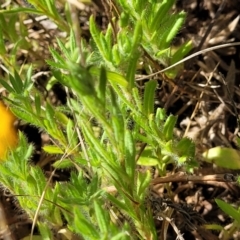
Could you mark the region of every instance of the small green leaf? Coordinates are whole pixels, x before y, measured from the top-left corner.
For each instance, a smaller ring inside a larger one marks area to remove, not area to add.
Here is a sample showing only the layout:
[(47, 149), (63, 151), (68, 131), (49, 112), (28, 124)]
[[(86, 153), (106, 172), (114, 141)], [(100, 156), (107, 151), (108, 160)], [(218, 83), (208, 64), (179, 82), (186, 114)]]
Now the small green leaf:
[(167, 119), (164, 125), (163, 132), (164, 135), (166, 140), (168, 141), (173, 139), (173, 132), (177, 119), (178, 118), (172, 115), (170, 115)]
[(217, 224), (204, 224), (204, 227), (209, 230), (223, 231), (221, 230), (225, 231), (223, 230), (227, 231), (223, 228), (225, 227)]
[(105, 107), (106, 97), (106, 93), (107, 79), (106, 70), (102, 67), (101, 67), (99, 80), (99, 84), (97, 89), (97, 93), (98, 97), (101, 101), (104, 107)]
[(150, 182), (152, 178), (151, 176), (151, 172), (149, 171), (145, 171), (147, 172), (138, 172), (137, 177), (137, 193), (139, 197), (140, 197), (142, 201), (145, 194), (147, 189), (148, 189)]
[(127, 206), (122, 202), (115, 197), (113, 195), (106, 192), (105, 195), (108, 199), (109, 200), (116, 206), (120, 209), (123, 210), (127, 212), (128, 210), (127, 211)]
[(36, 114), (39, 116), (41, 116), (41, 101), (40, 97), (38, 93), (35, 94), (35, 99), (34, 103), (35, 103)]
[(62, 154), (65, 152), (57, 146), (49, 145), (45, 145), (43, 148), (44, 151), (50, 154)]
[(155, 125), (156, 125), (158, 129), (159, 130), (157, 131), (162, 133), (164, 122), (165, 121), (167, 117), (166, 110), (163, 108), (157, 108), (155, 115)]
[(240, 151), (233, 149), (229, 148), (215, 147), (216, 148), (212, 148), (203, 153), (204, 160), (207, 162), (216, 164), (217, 166), (229, 169), (240, 169)]
[(65, 114), (59, 111), (55, 111), (55, 116), (56, 120), (57, 120), (62, 124), (66, 126), (70, 120)]
[(107, 43), (108, 49), (112, 49), (113, 41), (113, 33), (112, 24), (108, 24), (108, 27), (105, 34), (105, 39)]
[(45, 3), (50, 14), (54, 16), (58, 16), (58, 11), (56, 10), (56, 6), (54, 2), (51, 0), (47, 0), (49, 1), (44, 1), (44, 3)]
[(189, 41), (183, 44), (176, 50), (174, 54), (171, 55), (171, 60), (170, 58), (171, 64), (173, 64), (179, 61), (190, 52), (193, 47), (192, 41)]
[(142, 38), (142, 27), (140, 19), (139, 21), (137, 21), (134, 31), (134, 33), (132, 39), (132, 43), (131, 54), (134, 54), (140, 43)]
[(177, 149), (179, 156), (185, 155), (190, 157), (194, 157), (195, 155), (195, 145), (192, 140), (191, 140), (187, 138), (183, 138), (178, 142), (177, 147)]
[(127, 27), (129, 22), (129, 14), (125, 13), (127, 12), (122, 12), (120, 16), (119, 24), (121, 28)]
[(143, 110), (146, 116), (148, 116), (153, 113), (154, 113), (154, 102), (155, 90), (157, 86), (157, 82), (156, 80), (152, 80), (148, 82), (147, 82), (145, 86), (144, 96), (143, 105)]
[(108, 44), (107, 40), (106, 40), (104, 35), (103, 32), (101, 32), (99, 37), (101, 45), (102, 52), (101, 53), (104, 58), (109, 61), (113, 60), (112, 59), (112, 55), (111, 52), (112, 46), (110, 47), (109, 48)]
[(170, 44), (172, 40), (176, 35), (179, 30), (183, 24), (185, 20), (186, 16), (186, 13), (182, 12), (181, 12), (177, 14), (177, 19), (174, 23), (174, 27), (173, 25), (171, 29), (170, 27), (170, 30), (166, 39), (166, 42), (164, 48)]
[(26, 77), (26, 78), (23, 83), (24, 92), (25, 91), (27, 91), (31, 89), (34, 83), (33, 82), (31, 78), (32, 78), (32, 65), (30, 65), (27, 72)]
[(230, 216), (240, 224), (240, 214), (239, 210), (236, 209), (229, 204), (219, 199), (215, 199), (215, 201), (220, 208), (228, 215)]
[(139, 53), (135, 53), (130, 59), (127, 71), (126, 79), (128, 80), (130, 89), (133, 89), (131, 88), (135, 87), (135, 75), (138, 62), (138, 60), (140, 56), (140, 54)]
[(15, 93), (15, 90), (4, 80), (0, 79), (0, 84), (10, 93)]
[(89, 239), (96, 240), (101, 238), (95, 226), (86, 218), (78, 207), (75, 207), (74, 210), (74, 218), (73, 216), (74, 221), (75, 229), (74, 229), (77, 233), (82, 235)]
[(94, 202), (94, 208), (97, 220), (98, 226), (99, 227), (102, 234), (106, 234), (108, 232), (109, 226), (109, 219), (107, 218), (107, 214), (108, 212), (103, 210), (102, 205), (100, 205), (100, 204), (96, 199)]
[(171, 8), (175, 2), (175, 0), (163, 0), (162, 2), (161, 0), (160, 7), (156, 10), (154, 15), (155, 15), (151, 22), (150, 27), (149, 27), (151, 31), (152, 32), (160, 26), (163, 20), (162, 20), (168, 13)]
[[(118, 84), (123, 87), (127, 87), (128, 85), (128, 83), (126, 79), (121, 75), (117, 73), (113, 72), (107, 71), (107, 77), (109, 81), (113, 84)], [(100, 77), (98, 76), (100, 76), (100, 72), (101, 72), (99, 68), (93, 67), (92, 66), (89, 70), (89, 72), (94, 76)]]
[(6, 10), (2, 10), (0, 11), (2, 15), (3, 14), (14, 14), (23, 12), (27, 13), (35, 15), (33, 14), (41, 14), (42, 16), (42, 12), (39, 11), (35, 9), (31, 8), (11, 8), (13, 9)]
[(4, 44), (3, 32), (1, 28), (0, 33), (0, 55), (4, 55), (6, 53), (5, 42)]
[(131, 131), (127, 130), (125, 132), (124, 146), (125, 144), (125, 165), (126, 171), (130, 178), (134, 181), (135, 165), (135, 144)]
[(66, 58), (70, 60), (71, 60), (71, 57), (69, 51), (66, 47), (66, 46), (61, 40), (57, 38), (56, 41), (57, 39), (58, 46), (59, 46), (61, 51)]
[(68, 62), (67, 65), (68, 63), (69, 70), (71, 74), (69, 78), (68, 79), (67, 77), (69, 86), (81, 96), (81, 95), (85, 96), (89, 96), (89, 95), (93, 96), (95, 95), (94, 80), (88, 69), (85, 68), (76, 63)]
[(78, 140), (76, 130), (74, 127), (73, 123), (70, 119), (67, 124), (66, 131), (67, 133), (68, 147), (70, 150), (71, 152), (71, 149), (75, 149), (78, 144)]
[(105, 49), (103, 47), (100, 37), (100, 31), (96, 25), (95, 20), (94, 22), (94, 18), (92, 15), (89, 20), (89, 26), (91, 34), (91, 35), (99, 50), (102, 56), (106, 55), (105, 54)]
[(65, 64), (65, 59), (59, 54), (61, 53), (58, 53), (55, 49), (51, 48), (49, 48), (53, 58), (54, 58), (55, 62), (55, 64), (58, 64), (59, 63), (64, 66)]
[(49, 226), (45, 223), (43, 223), (39, 221), (38, 224), (38, 228), (41, 235), (42, 239), (47, 240), (51, 240), (53, 236), (52, 237), (52, 232), (50, 230)]
[(159, 58), (163, 55), (168, 53), (170, 49), (168, 48), (160, 50), (156, 53), (156, 57)]
[(148, 166), (155, 166), (159, 164), (159, 160), (157, 158), (149, 157), (145, 157), (141, 156), (138, 160), (137, 164), (139, 165)]
[(119, 53), (118, 46), (116, 43), (113, 47), (112, 52), (113, 61), (114, 65), (119, 65), (121, 61), (121, 57)]
[(73, 162), (69, 159), (60, 159), (62, 160), (57, 160), (51, 165), (54, 167), (58, 169), (63, 169), (70, 168), (74, 167)]

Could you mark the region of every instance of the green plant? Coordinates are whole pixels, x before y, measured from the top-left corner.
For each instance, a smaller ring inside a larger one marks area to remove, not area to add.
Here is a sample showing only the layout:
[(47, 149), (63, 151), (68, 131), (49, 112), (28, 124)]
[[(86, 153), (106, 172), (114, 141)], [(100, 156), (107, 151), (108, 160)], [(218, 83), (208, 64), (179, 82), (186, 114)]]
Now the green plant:
[[(239, 162), (240, 151), (232, 148), (220, 147), (215, 147), (213, 148), (212, 148), (203, 153), (204, 160), (207, 162), (213, 163), (220, 167), (223, 167), (229, 169), (236, 169), (234, 170), (240, 169), (240, 160)], [(230, 161), (226, 161), (226, 159), (230, 159)]]
[[(20, 143), (17, 149), (9, 153), (8, 160), (0, 166), (2, 184), (16, 195), (20, 205), (37, 224), (40, 232), (44, 239), (52, 239), (55, 232), (59, 233), (65, 228), (63, 222), (67, 222), (67, 233), (71, 235), (75, 233), (84, 239), (158, 239), (151, 210), (146, 203), (151, 177), (150, 167), (154, 166), (158, 168), (161, 176), (165, 176), (167, 167), (170, 163), (191, 172), (196, 164), (194, 160), (195, 145), (187, 138), (177, 139), (173, 133), (176, 117), (167, 115), (163, 109), (154, 110), (154, 94), (157, 84), (156, 79), (146, 83), (143, 97), (139, 92), (134, 82), (140, 59), (145, 57), (144, 51), (154, 59), (165, 65), (170, 52), (171, 42), (184, 19), (185, 14), (168, 13), (175, 1), (163, 1), (157, 4), (149, 1), (145, 10), (143, 1), (133, 1), (128, 5), (123, 1), (118, 1), (118, 6), (121, 12), (119, 20), (113, 20), (116, 26), (109, 25), (105, 34), (99, 31), (92, 16), (90, 20), (90, 29), (93, 41), (91, 45), (97, 47), (96, 52), (91, 52), (83, 39), (77, 39), (73, 30), (71, 19), (64, 20), (58, 13), (52, 1), (33, 1), (29, 1), (36, 9), (22, 9), (6, 10), (5, 15), (23, 11), (38, 14), (44, 13), (69, 34), (66, 40), (56, 39), (58, 47), (49, 49), (53, 58), (45, 60), (51, 68), (52, 79), (49, 83), (60, 82), (69, 93), (66, 105), (55, 108), (48, 100), (45, 102), (42, 95), (36, 90), (32, 82), (32, 67), (25, 66), (22, 74), (16, 61), (9, 65), (8, 76), (0, 82), (9, 92), (8, 102), (16, 115), (22, 120), (35, 126), (49, 134), (53, 144), (42, 148), (49, 154), (56, 155), (56, 161), (52, 164), (57, 169), (72, 169), (69, 182), (50, 184), (51, 178), (47, 181), (41, 169), (31, 164), (30, 159), (34, 146), (28, 144), (24, 136), (20, 134)], [(170, 57), (175, 61), (187, 52), (177, 52)], [(143, 171), (137, 171), (141, 166), (146, 166)], [(72, 15), (66, 7), (67, 16)], [(7, 35), (2, 34), (2, 41)], [(165, 20), (168, 15), (171, 21)], [(15, 72), (10, 69), (14, 65)]]
[(207, 228), (213, 230), (220, 231), (223, 233), (221, 239), (226, 240), (232, 238), (235, 233), (239, 232), (240, 214), (239, 206), (237, 209), (230, 204), (223, 201), (219, 199), (216, 199), (215, 201), (220, 209), (228, 216), (234, 219), (232, 223), (228, 229), (226, 229), (222, 226), (215, 224), (211, 225), (207, 225)]
[[(176, 0), (164, 0), (159, 2), (155, 1), (144, 1), (142, 0), (134, 1), (119, 0), (116, 5), (120, 8), (120, 15), (119, 20), (113, 19), (109, 24), (105, 33), (99, 31), (92, 17), (90, 20), (90, 29), (93, 40), (97, 47), (98, 51), (94, 52), (92, 56), (92, 61), (101, 61), (109, 70), (126, 73), (126, 77), (130, 82), (130, 86), (134, 85), (135, 74), (139, 64), (140, 59), (144, 58), (144, 61), (148, 60), (148, 64), (156, 61), (164, 66), (168, 66), (175, 63), (180, 60), (191, 50), (192, 46), (190, 41), (185, 43), (178, 48), (172, 46), (172, 42), (185, 21), (186, 14), (184, 12), (176, 13), (171, 10)], [(174, 78), (179, 70), (179, 68), (167, 71), (167, 76)]]

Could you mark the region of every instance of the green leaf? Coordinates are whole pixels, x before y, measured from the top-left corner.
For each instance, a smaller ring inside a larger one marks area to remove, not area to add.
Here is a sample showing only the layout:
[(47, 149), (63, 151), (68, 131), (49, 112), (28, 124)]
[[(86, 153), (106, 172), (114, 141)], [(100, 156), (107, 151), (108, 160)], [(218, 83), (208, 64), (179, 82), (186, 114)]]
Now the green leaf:
[(4, 80), (0, 79), (0, 84), (10, 93), (15, 93), (15, 90)]
[(23, 12), (31, 14), (41, 14), (43, 13), (38, 10), (31, 8), (11, 8), (13, 9), (5, 10), (0, 10), (0, 13), (3, 14), (14, 14)]
[(72, 53), (74, 53), (77, 47), (76, 41), (73, 29), (71, 29), (69, 39), (69, 44), (71, 52)]
[(136, 166), (135, 157), (135, 144), (136, 144), (133, 138), (131, 131), (127, 130), (125, 132), (124, 146), (125, 144), (125, 165), (126, 171), (130, 178), (134, 181), (135, 171), (135, 164)]
[(68, 62), (67, 65), (68, 63), (69, 70), (71, 74), (72, 75), (68, 78), (67, 79), (69, 86), (81, 96), (87, 96), (92, 95), (90, 96), (95, 96), (94, 80), (88, 69), (85, 68), (76, 63)]
[(112, 56), (111, 51), (112, 45), (109, 49), (108, 42), (106, 40), (104, 35), (102, 31), (99, 36), (101, 46), (102, 52), (101, 52), (103, 57), (107, 60), (110, 61), (112, 61)]
[(123, 211), (126, 211), (127, 213), (127, 207), (124, 203), (120, 201), (115, 197), (113, 195), (106, 192), (105, 195), (108, 199), (109, 200), (116, 206)]
[[(160, 6), (157, 11), (157, 12), (154, 13), (155, 17), (152, 19), (151, 24), (149, 27), (150, 31), (152, 32), (158, 28), (158, 26), (160, 26), (162, 22), (162, 20), (168, 13), (171, 8), (175, 2), (175, 0), (163, 0), (162, 2), (161, 0)], [(169, 17), (171, 17), (170, 15)]]
[[(113, 72), (107, 71), (107, 77), (109, 81), (113, 84), (118, 84), (123, 87), (127, 87), (128, 85), (128, 83), (126, 79), (121, 75), (117, 73)], [(89, 72), (94, 76), (100, 77), (98, 76), (100, 76), (100, 72), (101, 72), (99, 68), (93, 67), (92, 66), (89, 70)]]
[(147, 191), (146, 191), (148, 188), (152, 177), (151, 176), (151, 172), (149, 171), (145, 171), (147, 172), (138, 172), (137, 177), (137, 194), (141, 199), (142, 200), (143, 200)]
[(118, 233), (116, 234), (118, 235), (116, 235), (110, 239), (113, 240), (130, 240), (131, 238), (130, 237), (130, 233), (125, 230), (124, 232)]
[(55, 117), (57, 121), (58, 119), (59, 123), (60, 123), (65, 126), (67, 126), (67, 125), (70, 120), (65, 114), (61, 112), (56, 110), (55, 113)]
[[(66, 46), (61, 40), (57, 38), (57, 40), (58, 46), (59, 46), (61, 51), (65, 57), (69, 60), (71, 60), (71, 56), (69, 51), (66, 47)], [(53, 52), (56, 53), (56, 52), (57, 51)]]
[(101, 238), (95, 226), (82, 214), (80, 209), (76, 207), (74, 209), (74, 229), (77, 233), (93, 240), (97, 240), (101, 239)]
[(98, 226), (99, 227), (102, 234), (104, 234), (108, 233), (109, 225), (109, 220), (107, 214), (108, 212), (103, 210), (102, 205), (98, 202), (100, 201), (95, 200), (94, 203), (94, 208), (97, 220)]
[(127, 79), (129, 83), (129, 87), (131, 90), (134, 86), (135, 88), (135, 78), (136, 70), (138, 62), (140, 55), (140, 54), (136, 52), (137, 53), (132, 54), (132, 57), (130, 58), (129, 65), (128, 64), (126, 79)]
[(173, 132), (177, 119), (178, 118), (172, 115), (170, 115), (167, 119), (164, 125), (163, 132), (163, 133), (165, 137), (166, 141), (169, 141), (173, 139)]
[(101, 53), (101, 55), (105, 57), (109, 54), (106, 54), (106, 50), (107, 49), (103, 48), (107, 46), (107, 43), (106, 43), (104, 38), (100, 36), (101, 34), (100, 30), (98, 29), (94, 20), (94, 19), (93, 15), (92, 15), (89, 20), (89, 27), (91, 35), (98, 48), (100, 53)]
[(106, 161), (110, 160), (109, 159), (109, 155), (105, 148), (101, 144), (99, 140), (97, 139), (96, 138), (93, 131), (90, 127), (85, 124), (83, 126), (84, 135), (87, 139), (89, 145), (93, 145), (92, 146), (98, 155), (99, 155)]
[(44, 223), (43, 223), (39, 221), (38, 224), (38, 228), (41, 235), (42, 239), (47, 240), (51, 240), (52, 238), (53, 237), (49, 227), (48, 224)]
[(223, 228), (225, 227), (217, 224), (204, 224), (205, 228), (209, 230), (215, 230), (220, 232), (221, 231), (225, 231), (223, 230), (227, 231)]
[(49, 0), (45, 1), (45, 3), (50, 14), (54, 16), (58, 16), (58, 13), (55, 6), (56, 6), (52, 0)]
[(142, 37), (142, 27), (140, 19), (139, 21), (137, 21), (134, 31), (134, 33), (132, 39), (132, 47), (130, 55), (131, 53), (131, 55), (135, 53), (141, 41)]
[(163, 121), (165, 121), (167, 117), (166, 110), (163, 108), (157, 108), (156, 115), (155, 113), (156, 125), (157, 125), (159, 129), (161, 129), (163, 124)]
[[(191, 50), (193, 46), (191, 41), (188, 41), (180, 46), (176, 51), (173, 46), (172, 48), (171, 46), (171, 52), (170, 65), (171, 65), (183, 59)], [(184, 64), (179, 64), (179, 65), (165, 72), (165, 73), (169, 79), (174, 79), (180, 71), (182, 69), (183, 69)]]
[(146, 166), (157, 166), (159, 164), (159, 160), (157, 158), (149, 157), (145, 157), (141, 156), (138, 160), (137, 164), (139, 165)]
[(39, 116), (41, 116), (41, 101), (40, 97), (38, 93), (35, 94), (35, 99), (34, 103), (35, 103), (36, 114)]
[(157, 52), (155, 56), (158, 58), (159, 58), (163, 55), (168, 54), (170, 49), (168, 48), (164, 49), (162, 49)]
[(129, 22), (129, 14), (125, 13), (127, 12), (122, 12), (120, 16), (119, 24), (121, 28), (124, 28), (128, 26)]
[[(115, 93), (112, 88), (109, 89), (111, 100), (111, 109), (112, 113), (111, 120), (111, 124), (113, 128), (113, 133), (111, 133), (111, 135), (114, 134), (115, 140), (118, 143), (119, 149), (123, 150), (124, 136), (124, 131), (125, 126), (123, 117), (121, 111), (117, 102), (117, 97)], [(111, 143), (114, 144), (114, 142)]]
[(53, 48), (49, 48), (52, 55), (52, 57), (53, 57), (55, 62), (52, 63), (59, 64), (60, 64), (64, 66), (65, 64), (65, 59), (54, 49)]
[(129, 178), (123, 170), (123, 169), (119, 167), (115, 164), (116, 165), (105, 163), (101, 163), (102, 167), (107, 173), (114, 181), (115, 185), (118, 190), (119, 186), (123, 187), (124, 189), (130, 187), (127, 185), (131, 183), (130, 182)]
[(4, 41), (4, 37), (2, 29), (0, 29), (0, 55), (2, 55), (6, 54), (6, 50)]
[(10, 83), (11, 81), (12, 86), (14, 89), (16, 93), (21, 94), (23, 93), (23, 85), (22, 80), (18, 73), (17, 74), (16, 70), (14, 70), (14, 77), (10, 75), (9, 77)]
[(182, 138), (177, 144), (177, 149), (179, 156), (186, 155), (184, 156), (193, 157), (195, 156), (195, 145), (192, 140), (191, 140), (187, 138)]
[(215, 199), (215, 201), (220, 208), (228, 215), (230, 216), (240, 224), (240, 211), (236, 209), (229, 204), (219, 199)]
[(148, 116), (153, 113), (154, 113), (154, 102), (155, 90), (157, 86), (157, 82), (156, 80), (152, 80), (148, 82), (147, 82), (145, 86), (144, 96), (143, 105), (143, 110), (146, 116)]
[(101, 66), (99, 81), (99, 85), (97, 89), (97, 93), (98, 97), (101, 101), (103, 106), (105, 107), (106, 97), (106, 93), (107, 79), (106, 70), (102, 67)]
[(110, 53), (112, 48), (113, 42), (113, 33), (112, 24), (108, 24), (108, 27), (106, 31), (105, 38), (107, 45), (107, 46), (110, 51)]
[(171, 60), (170, 58), (171, 64), (173, 64), (183, 59), (183, 57), (187, 55), (191, 50), (193, 47), (192, 41), (189, 41), (183, 44), (176, 50), (174, 54), (171, 55)]
[(55, 160), (55, 161), (52, 165), (54, 168), (59, 169), (65, 169), (74, 167), (74, 166), (73, 162), (69, 159), (62, 159), (60, 160)]
[(121, 61), (121, 57), (119, 53), (118, 46), (116, 43), (113, 47), (112, 52), (112, 56), (114, 65), (119, 65)]
[(34, 84), (31, 78), (32, 76), (32, 65), (30, 65), (30, 67), (28, 69), (26, 76), (26, 78), (23, 83), (23, 87), (24, 91), (29, 91), (32, 87)]
[(216, 147), (212, 148), (203, 153), (204, 160), (207, 162), (216, 164), (217, 166), (229, 169), (240, 169), (240, 151), (233, 149), (229, 148)]
[(178, 14), (177, 15), (177, 19), (174, 23), (174, 26), (171, 27), (169, 33), (167, 30), (166, 33), (168, 33), (166, 38), (164, 42), (166, 43), (161, 47), (165, 48), (170, 45), (171, 42), (176, 35), (179, 30), (183, 24), (185, 20), (186, 16), (187, 15), (183, 12), (182, 12)]
[(67, 133), (68, 146), (70, 149), (70, 151), (75, 148), (76, 148), (76, 147), (78, 144), (78, 140), (76, 132), (76, 129), (75, 129), (72, 121), (70, 120), (68, 120), (66, 131)]
[(47, 102), (46, 105), (46, 115), (47, 119), (49, 122), (49, 123), (53, 128), (56, 127), (56, 123), (54, 117), (55, 113), (53, 108), (50, 103)]
[(64, 151), (57, 146), (51, 145), (46, 145), (42, 147), (44, 151), (50, 154), (64, 154)]

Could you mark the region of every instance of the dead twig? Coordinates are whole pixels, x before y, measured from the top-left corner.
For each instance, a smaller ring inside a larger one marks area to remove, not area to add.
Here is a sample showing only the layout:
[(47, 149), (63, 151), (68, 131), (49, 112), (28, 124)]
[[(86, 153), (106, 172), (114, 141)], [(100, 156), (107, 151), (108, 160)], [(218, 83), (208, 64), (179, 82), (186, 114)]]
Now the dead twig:
[(163, 177), (159, 177), (153, 180), (152, 180), (151, 184), (154, 185), (163, 183), (176, 182), (186, 182), (190, 181), (195, 182), (205, 182), (209, 181), (224, 182), (234, 182), (236, 181), (236, 177), (232, 174), (228, 173), (222, 174), (217, 174), (201, 176), (193, 175), (187, 175), (187, 174), (183, 172), (179, 172), (177, 173), (169, 176)]

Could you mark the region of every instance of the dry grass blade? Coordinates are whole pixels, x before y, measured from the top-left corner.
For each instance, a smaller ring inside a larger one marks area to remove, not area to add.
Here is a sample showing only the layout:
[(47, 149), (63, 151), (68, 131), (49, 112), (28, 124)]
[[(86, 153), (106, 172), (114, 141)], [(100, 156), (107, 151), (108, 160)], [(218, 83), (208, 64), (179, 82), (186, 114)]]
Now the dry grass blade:
[(140, 78), (137, 78), (136, 81), (141, 81), (147, 79), (148, 79), (155, 76), (159, 74), (167, 71), (179, 65), (180, 64), (185, 62), (195, 57), (204, 53), (206, 53), (215, 50), (223, 48), (231, 47), (235, 46), (239, 46), (240, 44), (240, 42), (236, 42), (234, 43), (229, 43), (215, 46), (207, 48), (203, 50), (197, 52), (193, 54), (170, 66), (164, 69), (151, 74), (145, 76)]

